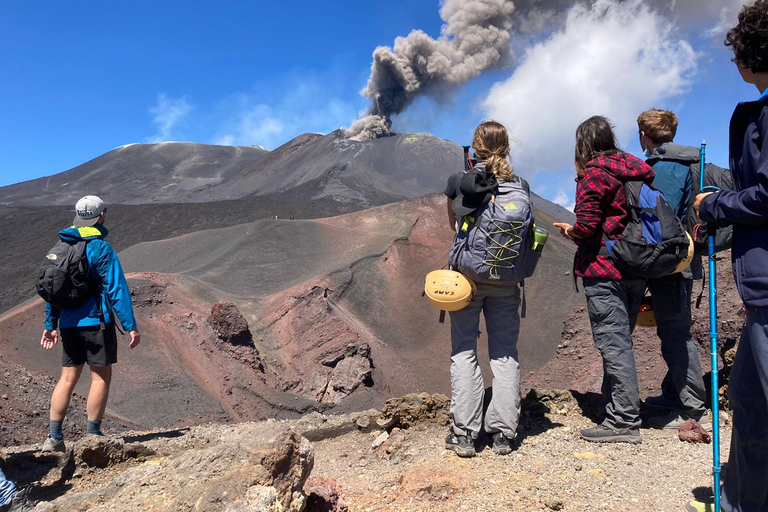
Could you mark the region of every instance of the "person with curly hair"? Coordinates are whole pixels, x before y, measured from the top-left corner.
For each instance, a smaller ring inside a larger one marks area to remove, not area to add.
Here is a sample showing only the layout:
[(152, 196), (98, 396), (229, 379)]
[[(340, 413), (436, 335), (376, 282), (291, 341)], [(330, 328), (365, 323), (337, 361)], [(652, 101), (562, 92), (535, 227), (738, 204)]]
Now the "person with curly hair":
[[(733, 412), (733, 426), (729, 459), (722, 475), (721, 509), (728, 512), (768, 511), (768, 0), (758, 0), (742, 8), (737, 26), (728, 31), (725, 42), (734, 52), (734, 61), (744, 81), (756, 86), (761, 95), (757, 100), (738, 103), (730, 122), (730, 165), (734, 181), (734, 190), (699, 194), (694, 203), (702, 220), (720, 225), (733, 225), (733, 245), (732, 250), (733, 272), (739, 293), (746, 309), (746, 326), (743, 330), (728, 384), (729, 401)], [(692, 502), (685, 507), (688, 511), (708, 510), (704, 503)]]

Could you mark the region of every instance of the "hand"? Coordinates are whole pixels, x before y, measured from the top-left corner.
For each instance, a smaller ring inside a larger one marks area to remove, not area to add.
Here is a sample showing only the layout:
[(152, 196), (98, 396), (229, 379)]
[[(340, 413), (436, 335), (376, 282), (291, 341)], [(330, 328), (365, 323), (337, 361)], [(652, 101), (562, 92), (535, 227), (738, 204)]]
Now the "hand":
[(58, 330), (49, 330), (45, 329), (42, 335), (41, 345), (45, 350), (49, 350), (58, 343)]
[(573, 225), (566, 223), (554, 223), (554, 226), (559, 228), (561, 232), (561, 235), (568, 239), (573, 241), (575, 237), (573, 233)]
[(715, 192), (708, 192), (706, 193), (701, 193), (696, 196), (695, 200), (694, 205), (693, 205), (696, 212), (698, 213), (701, 202), (705, 197), (710, 195), (714, 193)]
[(137, 346), (140, 342), (140, 334), (138, 330), (134, 330), (129, 332), (129, 333), (131, 337), (131, 340), (129, 344), (129, 348), (133, 348)]

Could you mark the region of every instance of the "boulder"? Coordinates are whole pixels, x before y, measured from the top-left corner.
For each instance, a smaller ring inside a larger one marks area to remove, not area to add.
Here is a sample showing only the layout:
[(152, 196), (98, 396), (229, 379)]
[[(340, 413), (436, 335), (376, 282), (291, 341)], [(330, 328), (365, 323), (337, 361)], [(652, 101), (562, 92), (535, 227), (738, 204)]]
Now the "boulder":
[(225, 301), (221, 301), (214, 305), (211, 311), (211, 315), (206, 320), (220, 339), (234, 345), (253, 345), (252, 336), (247, 321), (239, 311), (236, 305)]

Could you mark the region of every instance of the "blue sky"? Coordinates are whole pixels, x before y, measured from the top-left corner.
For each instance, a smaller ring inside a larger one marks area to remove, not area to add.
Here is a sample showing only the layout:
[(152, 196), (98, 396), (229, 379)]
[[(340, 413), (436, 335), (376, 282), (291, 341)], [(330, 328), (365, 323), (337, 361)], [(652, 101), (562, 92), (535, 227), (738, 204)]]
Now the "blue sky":
[[(372, 51), (417, 28), (437, 38), (442, 22), (437, 1), (392, 0), (388, 2), (335, 1), (253, 2), (53, 2), (35, 2), (5, 1), (0, 16), (0, 186), (61, 172), (126, 143), (179, 140), (207, 143), (260, 144), (272, 149), (303, 131), (327, 132), (350, 124), (369, 103), (359, 93), (369, 76)], [(394, 121), (394, 131), (425, 131), (459, 142), (468, 142), (476, 124), (491, 113), (513, 117), (500, 120), (521, 134), (521, 157), (514, 156), (519, 174), (533, 177), (534, 188), (547, 198), (567, 203), (572, 194), (572, 168), (567, 160), (540, 161), (534, 156), (551, 146), (571, 155), (574, 124), (569, 116), (520, 120), (497, 104), (489, 104), (489, 92), (495, 84), (507, 83), (511, 91), (519, 91), (529, 75), (515, 72), (525, 68), (536, 74), (535, 60), (554, 47), (547, 42), (579, 21), (561, 19), (543, 31), (513, 38), (516, 58), (509, 68), (486, 72), (459, 88), (452, 97), (439, 103), (423, 97)], [(650, 18), (647, 23), (667, 23), (656, 32), (673, 41), (685, 40), (692, 50), (690, 66), (681, 68), (668, 94), (658, 83), (649, 105), (618, 101), (604, 107), (611, 112), (593, 111), (622, 119), (619, 131), (623, 146), (640, 154), (630, 123), (642, 109), (657, 106), (674, 109), (682, 120), (676, 141), (697, 146), (706, 137), (711, 160), (726, 165), (728, 120), (736, 102), (757, 97), (754, 87), (743, 84), (722, 43), (722, 34), (704, 34), (718, 23), (717, 15), (678, 23), (687, 13), (683, 11)], [(519, 99), (529, 104), (552, 104), (570, 77), (555, 75), (547, 81), (553, 91)], [(669, 47), (660, 48), (656, 62), (670, 56)], [(547, 130), (555, 125), (563, 128), (548, 141)], [(614, 94), (619, 99), (628, 92), (619, 87)], [(593, 18), (582, 16), (580, 23), (592, 23)], [(615, 0), (597, 0), (608, 5)], [(539, 54), (530, 51), (539, 44)]]

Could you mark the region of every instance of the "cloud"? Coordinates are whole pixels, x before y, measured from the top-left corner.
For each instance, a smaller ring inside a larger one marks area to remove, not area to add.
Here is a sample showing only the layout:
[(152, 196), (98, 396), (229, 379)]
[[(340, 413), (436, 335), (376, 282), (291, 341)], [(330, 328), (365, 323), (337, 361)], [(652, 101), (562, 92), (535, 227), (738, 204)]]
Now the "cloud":
[(742, 0), (731, 0), (729, 1), (724, 1), (720, 8), (718, 21), (708, 32), (709, 36), (723, 40), (727, 31), (738, 23), (738, 14), (741, 9), (747, 2)]
[(545, 40), (528, 49), (510, 78), (493, 86), (482, 105), (486, 115), (505, 124), (516, 142), (513, 146), (515, 165), (525, 176), (534, 176), (537, 171), (549, 171), (558, 176), (573, 176), (574, 132), (579, 123), (591, 115), (599, 114), (608, 116), (617, 125), (617, 135), (624, 141), (636, 131), (636, 116), (644, 109), (664, 105), (664, 100), (687, 93), (696, 70), (697, 56), (689, 43), (678, 38), (673, 23), (640, 0), (597, 0), (591, 5), (577, 4), (568, 11), (564, 27)]
[(154, 135), (146, 139), (149, 142), (155, 143), (169, 140), (176, 126), (193, 110), (185, 95), (179, 98), (170, 98), (164, 93), (159, 93), (157, 100), (157, 105), (148, 110), (154, 115), (153, 124), (157, 125), (158, 132)]
[(568, 195), (565, 190), (560, 189), (557, 193), (553, 200), (553, 202), (562, 206), (573, 213), (575, 204), (575, 199), (572, 194)]
[(268, 149), (274, 149), (297, 135), (308, 132), (328, 133), (341, 127), (357, 114), (359, 107), (334, 97), (333, 86), (316, 77), (303, 75), (295, 78), (285, 78), (285, 84), (273, 95), (267, 95), (256, 92), (234, 94), (220, 102), (217, 108), (217, 116), (220, 128), (211, 141), (217, 144), (236, 145), (261, 145)]

